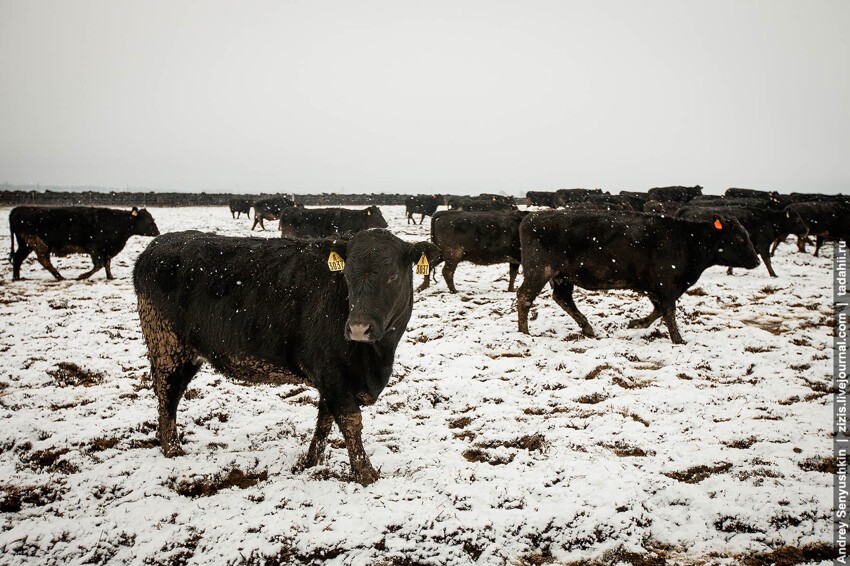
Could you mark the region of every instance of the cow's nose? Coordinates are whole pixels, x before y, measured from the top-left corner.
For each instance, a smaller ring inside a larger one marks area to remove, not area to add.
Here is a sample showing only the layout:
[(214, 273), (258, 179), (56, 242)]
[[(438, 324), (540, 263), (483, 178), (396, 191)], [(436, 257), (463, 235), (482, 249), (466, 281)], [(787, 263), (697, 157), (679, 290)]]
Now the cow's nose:
[(351, 323), (348, 325), (350, 341), (370, 341), (371, 324)]

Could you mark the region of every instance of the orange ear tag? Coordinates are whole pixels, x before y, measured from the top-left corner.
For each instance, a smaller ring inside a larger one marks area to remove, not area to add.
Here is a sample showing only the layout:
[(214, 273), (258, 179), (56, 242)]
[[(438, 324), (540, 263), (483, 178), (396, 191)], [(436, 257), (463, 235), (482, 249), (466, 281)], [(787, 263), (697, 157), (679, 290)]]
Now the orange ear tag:
[(723, 226), (719, 218), (716, 218), (714, 221), (714, 227), (718, 230), (722, 230), (723, 228)]
[(328, 260), (328, 266), (330, 271), (335, 272), (342, 271), (345, 265), (344, 261), (338, 253), (334, 251), (331, 251)]

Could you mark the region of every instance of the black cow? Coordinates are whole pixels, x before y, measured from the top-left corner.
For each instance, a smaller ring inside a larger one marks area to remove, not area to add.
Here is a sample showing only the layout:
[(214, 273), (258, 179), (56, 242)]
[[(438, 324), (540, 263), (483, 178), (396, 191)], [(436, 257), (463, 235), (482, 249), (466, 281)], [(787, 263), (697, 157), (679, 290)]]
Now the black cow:
[(271, 220), (275, 221), (280, 219), (281, 211), (294, 207), (295, 203), (293, 199), (286, 197), (274, 197), (272, 198), (258, 200), (254, 204), (254, 211), (255, 215), (254, 222), (251, 229), (253, 231), (255, 227), (259, 224), (262, 230), (265, 230), (263, 220)]
[(644, 204), (651, 200), (647, 192), (626, 191), (620, 191), (619, 196), (629, 200), (631, 204), (632, 209), (636, 211), (642, 211)]
[(407, 224), (411, 223), (416, 224), (413, 214), (422, 214), (419, 223), (421, 226), (425, 216), (432, 216), (437, 209), (441, 201), (440, 195), (418, 195), (405, 198)]
[(758, 258), (746, 232), (739, 222), (733, 219), (718, 218), (709, 222), (697, 222), (642, 213), (566, 212), (534, 212), (523, 220), (520, 226), (524, 280), (517, 293), (519, 331), (528, 334), (528, 311), (547, 282), (552, 282), (554, 300), (578, 323), (586, 336), (594, 336), (593, 329), (577, 308), (573, 299), (574, 286), (595, 290), (614, 289), (629, 289), (646, 294), (654, 306), (653, 313), (629, 323), (629, 328), (646, 328), (661, 316), (674, 343), (684, 343), (677, 327), (675, 313), (677, 300), (700, 276), (705, 269), (713, 265), (753, 268), (758, 265)]
[(323, 237), (374, 228), (387, 228), (388, 225), (378, 207), (374, 205), (361, 210), (352, 210), (340, 208), (318, 208), (314, 209), (298, 208), (286, 208), (281, 211), (279, 227), (283, 237)]
[(448, 202), (449, 208), (456, 211), (477, 212), (490, 212), (508, 210), (516, 210), (519, 208), (511, 201), (507, 201), (501, 198), (500, 199), (475, 197), (453, 197)]
[(241, 213), (245, 213), (250, 220), (250, 210), (253, 205), (253, 201), (249, 199), (234, 198), (229, 200), (229, 208), (234, 219), (241, 217)]
[(556, 193), (552, 191), (528, 191), (526, 194), (526, 206), (543, 206), (552, 208), (556, 207), (555, 201)]
[[(379, 478), (362, 446), (361, 406), (374, 404), (392, 374), (395, 351), (410, 318), (413, 304), (412, 267), (423, 255), (438, 253), (430, 242), (406, 243), (387, 231), (378, 228), (333, 241), (225, 237), (193, 231), (166, 234), (154, 240), (140, 256), (133, 271), (139, 314), (150, 360), (153, 385), (159, 404), (158, 436), (163, 453), (169, 457), (182, 454), (176, 423), (177, 407), (189, 383), (204, 359), (224, 375), (252, 383), (304, 383), (319, 389), (318, 420), (310, 447), (293, 471), (314, 466), (321, 461), (332, 424), (336, 422), (344, 438), (355, 480), (365, 486)], [(345, 262), (343, 272), (329, 271), (333, 251)]]
[[(491, 265), (501, 263), (509, 263), (509, 282), (508, 291), (513, 291), (515, 281), (521, 260), (519, 236), (519, 224), (528, 211), (476, 212), (441, 211), (432, 216), (431, 229), (431, 240), (438, 247), (445, 262), (442, 273), (451, 294), (457, 292), (453, 278), (459, 262), (466, 261), (479, 265)], [(429, 284), (427, 276), (419, 289), (427, 288)]]
[(600, 195), (604, 194), (602, 189), (594, 189), (574, 188), (572, 189), (560, 189), (555, 192), (555, 203), (556, 207), (563, 207), (565, 204), (573, 202), (582, 202), (586, 200), (589, 195)]
[(673, 201), (686, 202), (703, 193), (701, 186), (688, 187), (682, 186), (670, 186), (668, 187), (658, 187), (647, 190), (650, 200), (663, 201)]
[(683, 206), (684, 202), (674, 201), (653, 201), (655, 200), (646, 202), (643, 206), (643, 212), (650, 213), (668, 215), (673, 215)]
[(680, 205), (695, 206), (722, 207), (736, 207), (767, 208), (775, 210), (782, 210), (784, 207), (779, 200), (775, 200), (759, 198), (733, 197), (725, 197), (714, 195), (703, 195), (694, 198), (686, 203), (679, 203)]
[(778, 192), (774, 191), (768, 191), (740, 188), (728, 188), (723, 195), (728, 198), (747, 198), (758, 199), (766, 201), (771, 201), (778, 202), (780, 196)]
[[(785, 210), (792, 213), (798, 213), (808, 228), (808, 234), (817, 236), (814, 255), (817, 257), (825, 239), (849, 241), (850, 235), (850, 203), (833, 197), (833, 200), (827, 200), (789, 204)], [(798, 250), (805, 252), (805, 239), (801, 237), (798, 241)]]
[[(93, 268), (77, 278), (86, 279), (104, 267), (108, 279), (113, 279), (111, 261), (124, 247), (131, 236), (158, 236), (159, 232), (153, 218), (147, 210), (134, 207), (129, 211), (90, 207), (32, 207), (24, 206), (15, 208), (10, 212), (9, 221), (11, 236), (11, 256), (14, 280), (20, 279), (21, 264), (31, 252), (35, 251), (39, 263), (59, 281), (64, 278), (50, 262), (50, 255), (64, 256), (74, 253), (88, 253), (92, 260)], [(15, 238), (19, 244), (15, 251)]]
[(598, 210), (602, 211), (609, 210), (616, 210), (620, 211), (625, 210), (632, 210), (631, 205), (627, 203), (621, 203), (611, 202), (604, 200), (597, 201), (572, 202), (566, 203), (562, 208), (566, 210)]
[[(772, 210), (766, 208), (744, 207), (721, 207), (685, 206), (676, 213), (676, 217), (698, 221), (708, 221), (719, 215), (735, 217), (747, 231), (754, 248), (764, 263), (771, 277), (777, 276), (772, 266), (770, 248), (775, 241), (784, 240), (789, 234), (806, 235), (807, 227), (798, 213), (790, 210), (786, 211)], [(731, 274), (732, 268), (727, 271)]]

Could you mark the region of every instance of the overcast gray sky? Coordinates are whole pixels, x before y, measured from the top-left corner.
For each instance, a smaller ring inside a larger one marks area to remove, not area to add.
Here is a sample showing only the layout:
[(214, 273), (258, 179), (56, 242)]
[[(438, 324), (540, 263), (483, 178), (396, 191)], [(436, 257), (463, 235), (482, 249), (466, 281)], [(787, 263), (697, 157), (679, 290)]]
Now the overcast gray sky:
[(850, 183), (850, 1), (674, 1), (314, 1), (292, 2), (54, 1), (0, 1), (0, 182), (66, 185), (130, 186), (169, 190), (319, 192), (507, 192), (574, 187), (640, 189), (669, 184), (701, 184), (711, 193), (729, 186), (847, 193)]

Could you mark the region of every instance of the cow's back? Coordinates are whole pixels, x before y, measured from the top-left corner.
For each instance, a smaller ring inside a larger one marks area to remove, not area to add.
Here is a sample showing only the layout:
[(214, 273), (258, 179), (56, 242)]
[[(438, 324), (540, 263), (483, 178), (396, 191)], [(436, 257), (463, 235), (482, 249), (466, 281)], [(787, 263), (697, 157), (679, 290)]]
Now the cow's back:
[(315, 243), (285, 239), (229, 238), (195, 231), (166, 234), (155, 239), (139, 257), (134, 270), (134, 283), (141, 309), (143, 303), (169, 324), (179, 340), (195, 349), (221, 371), (228, 372), (228, 364), (239, 357), (263, 359), (296, 371), (320, 344), (343, 353), (348, 350), (343, 338), (343, 325), (347, 314), (347, 294), (342, 275), (328, 271), (327, 257), (322, 258)]

